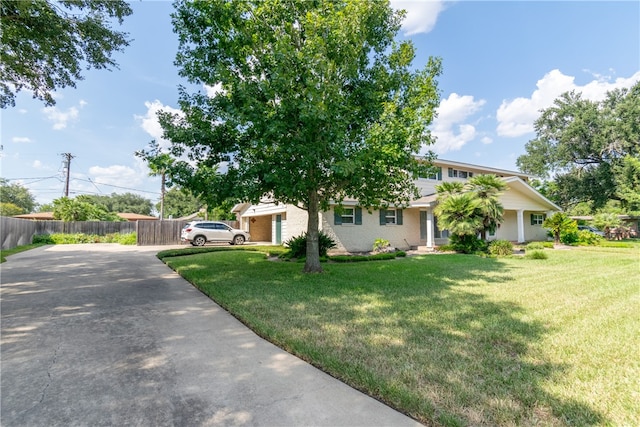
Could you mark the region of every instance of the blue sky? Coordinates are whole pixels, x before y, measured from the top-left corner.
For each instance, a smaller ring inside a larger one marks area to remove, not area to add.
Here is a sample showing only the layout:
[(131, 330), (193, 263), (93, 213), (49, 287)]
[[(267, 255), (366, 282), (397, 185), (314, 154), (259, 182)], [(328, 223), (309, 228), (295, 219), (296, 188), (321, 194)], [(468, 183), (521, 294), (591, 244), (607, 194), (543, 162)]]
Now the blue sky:
[[(430, 55), (442, 57), (444, 71), (438, 82), (442, 100), (432, 131), (439, 141), (431, 148), (444, 159), (515, 170), (517, 157), (524, 153), (525, 143), (534, 137), (533, 124), (541, 109), (548, 107), (558, 95), (568, 90), (576, 90), (593, 100), (602, 99), (607, 90), (630, 86), (640, 80), (640, 2), (465, 1), (449, 2), (417, 1), (392, 1), (392, 6), (406, 9), (408, 13), (400, 37), (412, 40), (417, 49), (416, 68), (422, 68)], [(171, 24), (172, 3), (163, 1), (132, 2), (133, 13), (121, 27), (133, 40), (130, 46), (115, 56), (120, 68), (112, 71), (89, 70), (75, 88), (67, 88), (56, 93), (57, 106), (48, 108), (22, 91), (14, 107), (1, 110), (1, 176), (19, 182), (30, 190), (39, 203), (47, 203), (63, 195), (64, 186), (63, 153), (72, 153), (70, 195), (132, 192), (158, 202), (160, 185), (158, 177), (149, 177), (146, 165), (133, 155), (135, 151), (143, 148), (153, 139), (161, 140), (161, 132), (155, 117), (156, 110), (177, 108), (177, 86), (184, 83), (173, 64), (178, 43)]]

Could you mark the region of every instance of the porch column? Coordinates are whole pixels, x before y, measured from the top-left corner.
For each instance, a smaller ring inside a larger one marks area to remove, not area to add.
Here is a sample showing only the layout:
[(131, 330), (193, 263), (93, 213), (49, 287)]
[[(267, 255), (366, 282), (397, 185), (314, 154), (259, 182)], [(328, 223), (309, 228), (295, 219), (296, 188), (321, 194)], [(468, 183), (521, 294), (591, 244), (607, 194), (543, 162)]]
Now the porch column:
[(517, 243), (521, 243), (525, 242), (524, 223), (524, 210), (518, 210), (517, 213), (517, 222), (518, 238)]
[(429, 209), (426, 214), (427, 215), (426, 220), (426, 228), (427, 234), (426, 245), (429, 249), (434, 247), (434, 237), (433, 239), (434, 233), (433, 211)]

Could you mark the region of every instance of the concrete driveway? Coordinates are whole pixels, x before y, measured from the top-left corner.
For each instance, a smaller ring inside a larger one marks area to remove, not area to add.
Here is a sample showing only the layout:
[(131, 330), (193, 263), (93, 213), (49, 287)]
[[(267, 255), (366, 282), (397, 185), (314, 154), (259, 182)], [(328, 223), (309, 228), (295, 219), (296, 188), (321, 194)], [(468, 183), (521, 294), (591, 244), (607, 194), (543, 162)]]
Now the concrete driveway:
[(47, 246), (11, 256), (1, 266), (0, 425), (5, 426), (218, 426), (417, 426), (415, 421), (347, 386), (260, 338), (154, 257), (160, 247), (137, 247), (108, 244)]

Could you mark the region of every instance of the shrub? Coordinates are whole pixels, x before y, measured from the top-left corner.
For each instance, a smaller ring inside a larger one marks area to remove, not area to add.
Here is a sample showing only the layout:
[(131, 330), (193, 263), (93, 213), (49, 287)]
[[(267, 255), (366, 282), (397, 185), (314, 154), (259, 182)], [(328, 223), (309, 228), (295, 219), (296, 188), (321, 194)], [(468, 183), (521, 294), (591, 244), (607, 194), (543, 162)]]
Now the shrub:
[(398, 257), (406, 256), (406, 252), (401, 251), (394, 252), (380, 253), (372, 255), (336, 255), (329, 258), (333, 261), (342, 263), (355, 262), (376, 261), (385, 260), (389, 260), (394, 259)]
[(582, 245), (598, 245), (603, 239), (603, 237), (589, 231), (585, 230), (579, 230), (577, 234), (578, 238), (577, 244)]
[(104, 236), (80, 233), (71, 234), (59, 233), (50, 234), (34, 235), (32, 242), (40, 244), (72, 244), (95, 243), (119, 243), (125, 245), (134, 245), (137, 243), (136, 232), (124, 234), (115, 233)]
[(526, 245), (526, 251), (539, 250), (541, 250), (545, 248), (545, 246), (543, 242), (532, 242)]
[(390, 244), (388, 240), (380, 238), (379, 238), (374, 241), (373, 248), (373, 252), (377, 252), (382, 250), (390, 246)]
[(455, 235), (455, 234), (450, 237), (450, 244), (453, 249), (457, 252), (461, 253), (470, 254), (478, 252), (482, 252), (486, 251), (487, 247), (487, 242), (480, 239), (474, 235)]
[(50, 234), (38, 234), (33, 236), (32, 241), (33, 244), (55, 244)]
[(548, 257), (547, 253), (541, 250), (535, 250), (531, 252), (530, 252), (525, 255), (527, 258), (534, 259), (547, 259)]
[[(306, 232), (301, 235), (296, 237), (293, 237), (283, 244), (289, 248), (292, 258), (301, 258), (306, 256), (307, 234)], [(335, 241), (329, 236), (323, 232), (319, 232), (319, 241), (320, 255), (321, 257), (326, 256), (329, 249), (336, 247)]]
[(510, 241), (506, 240), (495, 240), (490, 243), (488, 249), (489, 253), (493, 255), (502, 256), (513, 255), (513, 245)]

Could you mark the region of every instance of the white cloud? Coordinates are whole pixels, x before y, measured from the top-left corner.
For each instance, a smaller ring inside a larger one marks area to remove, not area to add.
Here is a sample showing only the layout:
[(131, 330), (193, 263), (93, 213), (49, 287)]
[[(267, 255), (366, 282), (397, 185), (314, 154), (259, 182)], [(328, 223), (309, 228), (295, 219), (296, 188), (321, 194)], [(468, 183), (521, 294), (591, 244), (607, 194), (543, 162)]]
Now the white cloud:
[[(128, 166), (118, 165), (112, 165), (107, 167), (93, 166), (89, 168), (89, 175), (91, 180), (97, 183), (106, 184), (129, 188), (133, 188), (142, 183), (144, 178), (146, 178), (145, 174)], [(111, 192), (112, 188), (106, 191)]]
[(29, 143), (33, 141), (30, 138), (26, 137), (13, 137), (12, 140), (13, 143)]
[(217, 83), (216, 85), (212, 86), (207, 85), (203, 85), (205, 89), (207, 94), (209, 97), (213, 97), (217, 95), (219, 93), (224, 93), (224, 91), (222, 87), (222, 83)]
[(61, 111), (56, 107), (46, 107), (42, 109), (42, 110), (49, 121), (53, 122), (53, 130), (60, 130), (66, 128), (69, 121), (75, 120), (78, 118), (79, 112), (76, 107), (71, 107), (65, 111)]
[(163, 131), (158, 121), (157, 113), (160, 111), (166, 111), (166, 112), (182, 114), (182, 112), (178, 109), (163, 105), (158, 99), (152, 102), (146, 101), (145, 104), (147, 111), (144, 116), (136, 115), (133, 117), (140, 122), (142, 129), (154, 138), (161, 148), (166, 148), (169, 146), (169, 142), (162, 138), (163, 134)]
[(433, 135), (437, 138), (436, 142), (431, 149), (438, 154), (443, 154), (449, 151), (456, 151), (476, 137), (476, 129), (474, 125), (469, 123), (465, 123), (469, 117), (479, 111), (486, 101), (481, 99), (477, 101), (470, 95), (461, 96), (453, 92), (449, 97), (441, 101), (440, 105), (437, 110), (438, 115), (434, 121), (431, 130)]
[(43, 166), (42, 162), (39, 160), (35, 160), (32, 165), (32, 167), (37, 169), (41, 169)]
[(486, 136), (481, 139), (481, 142), (486, 145), (491, 144), (493, 141), (493, 139), (489, 137)]
[(29, 111), (23, 108), (21, 109), (20, 109), (17, 111), (21, 114), (25, 114)]
[(84, 100), (80, 100), (79, 102), (79, 106), (82, 108), (86, 106), (87, 105), (89, 105), (87, 104), (89, 103)]
[(402, 26), (405, 36), (408, 36), (421, 33), (428, 33), (434, 28), (439, 14), (444, 10), (444, 1), (438, 0), (391, 0), (391, 7), (397, 10), (403, 9), (407, 12)]
[(504, 100), (498, 109), (496, 115), (498, 121), (497, 132), (499, 136), (516, 137), (534, 131), (534, 122), (540, 116), (540, 111), (549, 107), (562, 93), (573, 90), (581, 92), (584, 99), (599, 101), (605, 98), (607, 92), (619, 88), (629, 88), (640, 79), (640, 70), (628, 78), (618, 78), (611, 82), (609, 76), (595, 75), (596, 79), (582, 86), (576, 85), (574, 76), (564, 75), (561, 71), (554, 69), (537, 82), (536, 89), (529, 98), (519, 97), (509, 101)]

